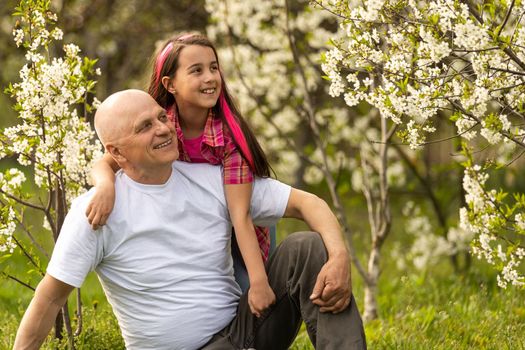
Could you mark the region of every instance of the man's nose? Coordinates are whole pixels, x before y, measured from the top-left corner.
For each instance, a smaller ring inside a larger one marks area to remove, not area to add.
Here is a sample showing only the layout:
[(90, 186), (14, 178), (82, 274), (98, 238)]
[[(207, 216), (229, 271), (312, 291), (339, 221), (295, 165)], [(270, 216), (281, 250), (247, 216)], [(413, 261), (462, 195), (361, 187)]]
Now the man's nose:
[(171, 132), (171, 130), (169, 126), (166, 124), (170, 122), (166, 122), (157, 121), (156, 129), (156, 133), (159, 135), (163, 135)]

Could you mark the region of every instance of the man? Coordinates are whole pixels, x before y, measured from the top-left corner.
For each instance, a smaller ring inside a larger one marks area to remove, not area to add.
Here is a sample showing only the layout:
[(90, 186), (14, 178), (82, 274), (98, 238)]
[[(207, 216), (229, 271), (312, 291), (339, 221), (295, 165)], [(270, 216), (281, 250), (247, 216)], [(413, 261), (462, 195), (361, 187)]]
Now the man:
[(316, 232), (293, 234), (280, 245), (267, 264), (269, 282), (276, 295), (276, 302), (258, 318), (250, 312), (246, 294), (242, 295), (234, 279), (230, 250), (231, 226), (225, 201), (220, 168), (211, 165), (174, 162), (179, 155), (175, 132), (163, 109), (146, 93), (136, 90), (128, 90), (111, 95), (98, 109), (95, 120), (98, 137), (123, 170), (115, 175), (116, 203), (108, 222), (103, 228), (93, 231), (83, 214), (92, 194), (88, 192), (74, 201), (65, 221), (46, 274), (22, 320), (15, 342), (15, 349), (37, 349), (47, 335), (59, 310), (74, 287), (79, 287), (90, 270), (96, 271), (119, 323), (127, 349), (286, 349), (294, 340), (302, 319), (314, 344), (320, 349), (366, 349), (362, 323), (351, 292), (349, 278), (349, 260), (336, 219), (324, 201), (313, 195), (295, 189), (271, 179), (257, 179), (254, 185), (251, 212), (256, 224), (270, 226), (283, 216), (303, 219)]

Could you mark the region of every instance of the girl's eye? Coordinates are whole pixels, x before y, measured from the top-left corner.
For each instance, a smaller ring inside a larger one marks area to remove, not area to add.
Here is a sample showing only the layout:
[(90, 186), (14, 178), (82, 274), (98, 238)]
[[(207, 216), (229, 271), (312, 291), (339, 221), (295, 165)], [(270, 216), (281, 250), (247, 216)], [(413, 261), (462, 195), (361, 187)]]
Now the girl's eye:
[(169, 120), (168, 119), (167, 115), (163, 115), (159, 117), (159, 119), (161, 122), (165, 122)]
[(217, 71), (218, 70), (218, 66), (212, 66), (210, 69), (213, 71)]

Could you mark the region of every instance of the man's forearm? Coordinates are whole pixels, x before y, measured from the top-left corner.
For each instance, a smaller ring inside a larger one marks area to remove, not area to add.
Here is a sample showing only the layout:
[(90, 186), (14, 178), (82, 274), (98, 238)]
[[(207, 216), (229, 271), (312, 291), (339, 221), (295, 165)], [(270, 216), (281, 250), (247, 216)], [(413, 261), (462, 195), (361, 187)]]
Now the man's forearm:
[(35, 291), (35, 295), (23, 317), (16, 336), (14, 347), (15, 350), (26, 349), (39, 349), (52, 327), (59, 311), (64, 304), (70, 291), (74, 288), (61, 283), (57, 286), (57, 281), (48, 275), (46, 275)]
[(42, 298), (35, 297), (32, 301), (22, 320), (16, 336), (14, 347), (15, 350), (24, 349), (39, 349), (44, 340), (48, 334), (53, 325), (60, 308), (58, 305), (53, 304)]
[(289, 203), (286, 211), (285, 216), (292, 217), (303, 220), (309, 226), (311, 230), (318, 232), (321, 236), (330, 258), (342, 257), (348, 260), (348, 255), (342, 235), (341, 228), (336, 217), (331, 210), (325, 201), (313, 194), (296, 189), (292, 189), (290, 196)]
[(314, 195), (300, 190), (292, 189), (285, 215), (304, 220), (312, 229), (320, 234), (328, 254), (328, 260), (323, 266), (317, 277), (316, 283), (310, 297), (313, 303), (320, 307), (320, 312), (330, 312), (337, 313), (342, 311), (347, 308), (350, 302), (351, 288), (351, 279), (349, 265), (349, 255), (346, 249), (342, 235), (341, 229), (336, 217), (328, 206), (325, 201)]

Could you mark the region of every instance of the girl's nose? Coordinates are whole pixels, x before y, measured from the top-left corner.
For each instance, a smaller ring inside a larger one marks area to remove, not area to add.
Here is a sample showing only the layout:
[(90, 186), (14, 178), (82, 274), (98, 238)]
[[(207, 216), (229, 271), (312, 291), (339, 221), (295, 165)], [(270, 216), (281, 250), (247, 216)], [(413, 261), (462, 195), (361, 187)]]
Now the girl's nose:
[(207, 70), (204, 75), (204, 78), (205, 82), (209, 82), (215, 79), (215, 75), (213, 71)]

